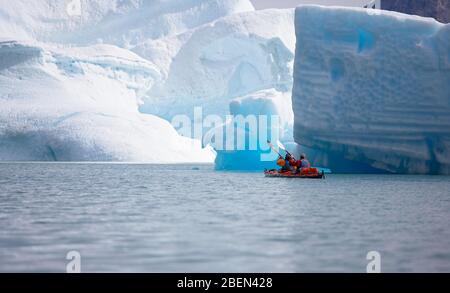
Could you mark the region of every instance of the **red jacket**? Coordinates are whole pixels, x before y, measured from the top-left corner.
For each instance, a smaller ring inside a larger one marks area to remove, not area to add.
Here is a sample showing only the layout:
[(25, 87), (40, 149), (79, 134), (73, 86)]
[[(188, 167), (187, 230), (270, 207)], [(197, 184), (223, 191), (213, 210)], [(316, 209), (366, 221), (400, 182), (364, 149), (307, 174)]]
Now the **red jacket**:
[[(298, 160), (292, 159), (289, 161), (289, 163), (291, 166), (299, 168), (301, 165), (302, 167), (302, 160)], [(305, 160), (305, 161), (307, 164), (308, 165), (303, 167), (308, 168), (310, 168), (311, 167), (309, 161)]]

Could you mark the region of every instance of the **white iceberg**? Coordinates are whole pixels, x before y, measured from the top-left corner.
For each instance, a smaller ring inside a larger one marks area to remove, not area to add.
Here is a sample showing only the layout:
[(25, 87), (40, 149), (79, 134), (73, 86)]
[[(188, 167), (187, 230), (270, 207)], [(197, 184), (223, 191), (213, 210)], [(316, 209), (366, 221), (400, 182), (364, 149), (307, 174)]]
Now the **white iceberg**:
[(170, 120), (174, 115), (181, 114), (192, 115), (193, 107), (202, 106), (205, 115), (211, 114), (222, 115), (227, 114), (230, 101), (236, 98), (255, 92), (273, 88), (281, 92), (291, 92), (292, 88), (295, 41), (294, 22), (294, 9), (290, 10), (269, 10), (239, 13), (227, 16), (179, 35), (167, 37), (157, 40), (150, 40), (134, 48), (133, 51), (153, 61), (162, 73), (162, 81), (155, 84), (143, 99), (142, 112), (154, 114)]
[(0, 36), (18, 39), (31, 39), (49, 43), (67, 43), (79, 45), (90, 45), (102, 42), (115, 45), (129, 49), (150, 39), (158, 39), (165, 36), (176, 35), (210, 22), (224, 16), (247, 11), (253, 11), (254, 8), (249, 0), (152, 0), (148, 1), (136, 0), (41, 0), (37, 1), (21, 0), (0, 0)]
[(34, 161), (39, 160), (62, 161), (128, 161), (169, 163), (190, 162), (211, 162), (215, 157), (211, 149), (201, 149), (201, 142), (179, 136), (170, 123), (158, 117), (139, 113), (138, 104), (139, 96), (146, 92), (158, 77), (158, 70), (150, 63), (131, 52), (114, 46), (100, 45), (84, 48), (59, 49), (55, 48), (50, 49), (31, 44), (12, 41), (2, 41), (0, 45), (0, 160), (17, 161)]
[[(202, 107), (203, 115), (219, 115), (224, 119), (227, 114), (244, 116), (253, 115), (279, 115), (281, 119), (279, 133), (284, 143), (293, 142), (292, 131), (293, 119), (291, 97), (293, 78), (293, 66), (295, 42), (294, 23), (294, 10), (269, 10), (239, 13), (221, 18), (214, 22), (176, 36), (172, 36), (158, 40), (151, 40), (133, 49), (141, 56), (148, 56), (162, 72), (161, 77), (162, 81), (156, 83), (142, 100), (141, 112), (157, 115), (169, 120), (180, 114), (192, 117), (194, 107)], [(267, 142), (257, 139), (258, 148), (250, 150), (247, 145), (245, 149), (235, 147), (231, 151), (212, 143), (217, 153), (216, 168), (223, 170), (260, 170), (276, 166), (272, 155), (270, 160), (262, 159), (261, 155), (267, 154)], [(259, 137), (260, 132), (250, 131), (238, 126), (236, 135), (248, 137)], [(225, 135), (219, 141), (226, 146), (233, 139)], [(205, 145), (211, 141), (208, 133), (203, 139)], [(269, 128), (264, 137), (271, 137), (273, 131)], [(220, 127), (228, 127), (226, 123)]]
[(249, 0), (164, 0), (146, 1), (124, 0), (70, 0), (14, 1), (0, 0), (0, 103), (0, 160), (65, 160), (171, 162), (214, 161), (214, 153), (210, 148), (202, 149), (200, 141), (180, 136), (168, 122), (176, 114), (191, 115), (195, 106), (202, 106), (205, 114), (226, 115), (231, 100), (256, 92), (274, 89), (276, 97), (289, 95), (292, 84), (294, 40), (293, 10), (255, 11)]

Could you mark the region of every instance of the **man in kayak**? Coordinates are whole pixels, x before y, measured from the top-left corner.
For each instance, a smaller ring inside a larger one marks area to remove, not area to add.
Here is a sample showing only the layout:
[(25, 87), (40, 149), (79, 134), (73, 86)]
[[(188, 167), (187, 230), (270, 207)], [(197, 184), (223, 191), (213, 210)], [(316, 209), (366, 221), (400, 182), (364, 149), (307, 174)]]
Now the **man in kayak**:
[(287, 155), (286, 153), (285, 159), (284, 157), (285, 163), (283, 167), (282, 167), (281, 171), (284, 172), (292, 171), (292, 167), (290, 163), (292, 160), (292, 159), (289, 153)]
[(310, 163), (307, 159), (305, 154), (301, 154), (300, 159), (299, 166), (299, 170), (305, 169), (309, 169), (311, 168), (311, 164)]
[(301, 172), (302, 170), (311, 168), (311, 164), (310, 163), (307, 159), (305, 154), (301, 154), (300, 159), (298, 161), (293, 158), (290, 160), (290, 165), (296, 167), (297, 171), (297, 172)]

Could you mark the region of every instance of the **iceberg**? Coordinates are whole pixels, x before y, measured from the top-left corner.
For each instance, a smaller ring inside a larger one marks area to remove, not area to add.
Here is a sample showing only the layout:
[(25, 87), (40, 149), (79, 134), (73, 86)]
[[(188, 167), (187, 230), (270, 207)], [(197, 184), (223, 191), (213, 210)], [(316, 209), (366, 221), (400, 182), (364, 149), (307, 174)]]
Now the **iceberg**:
[(234, 99), (256, 92), (273, 88), (281, 92), (291, 92), (293, 77), (293, 64), (295, 44), (294, 19), (294, 9), (280, 10), (269, 10), (239, 13), (223, 17), (215, 21), (179, 35), (164, 38), (157, 40), (150, 40), (134, 48), (133, 51), (152, 60), (162, 73), (161, 82), (156, 83), (144, 98), (140, 110), (145, 113), (154, 114), (169, 120), (174, 116), (180, 114), (191, 115), (193, 107), (202, 106), (204, 114), (224, 115), (228, 113), (229, 103)]
[[(230, 113), (233, 118), (223, 125), (218, 133), (221, 134), (227, 133), (227, 129), (233, 129), (236, 135), (226, 135), (221, 141), (222, 145), (218, 147), (213, 143), (209, 143), (215, 135), (211, 134), (211, 138), (206, 135), (207, 141), (204, 140), (204, 146), (210, 144), (215, 148), (217, 155), (215, 161), (215, 167), (219, 170), (256, 170), (271, 169), (276, 167), (275, 161), (278, 156), (269, 147), (267, 140), (274, 141), (281, 140), (287, 146), (290, 152), (294, 153), (298, 153), (296, 144), (293, 141), (293, 136), (292, 132), (293, 126), (293, 116), (291, 100), (291, 92), (280, 92), (275, 89), (267, 89), (232, 100), (230, 104)], [(216, 129), (210, 131), (214, 133)], [(226, 147), (232, 145), (229, 149)]]
[(384, 172), (414, 174), (450, 174), (450, 25), (444, 25), (432, 19), (386, 11), (306, 5), (296, 8), (295, 22), (297, 42), (294, 70), (293, 102), (294, 118), (294, 138), (297, 143), (313, 151), (316, 158), (321, 161), (315, 163), (330, 167), (337, 172)]
[(14, 1), (0, 0), (0, 36), (18, 39), (31, 39), (49, 43), (66, 43), (80, 45), (90, 45), (102, 42), (129, 49), (150, 39), (157, 39), (167, 36), (180, 34), (184, 32), (215, 20), (221, 17), (237, 13), (255, 10), (249, 0), (153, 0), (149, 1), (133, 0), (44, 0), (35, 1), (19, 0)]
[(63, 49), (47, 48), (31, 43), (12, 41), (1, 41), (0, 46), (0, 105), (0, 160), (8, 161), (116, 161), (173, 163), (186, 162), (211, 162), (214, 158), (213, 150), (207, 148), (202, 149), (201, 142), (179, 136), (170, 123), (156, 116), (143, 114), (138, 111), (138, 99), (152, 84), (158, 78), (158, 70), (150, 63), (131, 52), (111, 45), (97, 45), (92, 47)]
[[(181, 136), (169, 122), (179, 114), (191, 116), (194, 108), (201, 105), (205, 115), (213, 114), (226, 116), (240, 98), (246, 99), (240, 108), (250, 107), (257, 99), (257, 104), (267, 103), (267, 109), (283, 100), (289, 108), (292, 83), (295, 40), (294, 25), (294, 10), (274, 10), (256, 11), (249, 0), (160, 0), (150, 1), (120, 0), (14, 1), (0, 0), (0, 160), (112, 161), (133, 161), (157, 163), (186, 162), (213, 162), (216, 153), (207, 145), (202, 146), (200, 137), (193, 139)], [(282, 124), (292, 130), (293, 115), (288, 115), (291, 122)]]
[[(156, 40), (150, 40), (134, 49), (140, 56), (158, 56), (151, 58), (162, 72), (162, 81), (155, 84), (143, 99), (140, 108), (141, 112), (155, 115), (170, 120), (180, 114), (189, 116), (194, 121), (193, 109), (200, 106), (204, 115), (239, 115), (243, 117), (265, 115), (279, 115), (281, 129), (276, 129), (284, 143), (293, 142), (292, 130), (293, 120), (291, 97), (293, 78), (293, 66), (295, 43), (294, 20), (294, 9), (270, 10), (247, 12), (226, 16), (216, 21), (179, 35)], [(268, 148), (267, 142), (259, 139), (261, 131), (249, 131), (244, 124), (235, 128), (236, 135), (245, 137), (249, 140), (255, 140), (258, 146), (256, 149), (240, 148), (225, 149), (212, 143), (217, 153), (215, 163), (218, 170), (260, 170), (276, 166)], [(225, 145), (229, 145), (233, 137), (224, 136), (220, 141)], [(205, 147), (211, 141), (208, 132), (203, 139)], [(273, 133), (269, 126), (264, 136), (270, 138)], [(217, 127), (227, 128), (229, 122)]]

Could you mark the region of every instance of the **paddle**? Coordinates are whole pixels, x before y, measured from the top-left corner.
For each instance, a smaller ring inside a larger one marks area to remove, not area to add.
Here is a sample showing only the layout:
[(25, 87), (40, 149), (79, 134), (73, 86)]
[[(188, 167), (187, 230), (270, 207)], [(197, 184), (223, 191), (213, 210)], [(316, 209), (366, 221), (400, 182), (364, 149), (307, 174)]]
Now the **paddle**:
[(277, 142), (278, 147), (284, 150), (286, 150), (286, 148), (278, 139)]
[(291, 158), (295, 159), (293, 155), (289, 152), (283, 144), (278, 140), (277, 143), (278, 147), (286, 152)]
[(270, 140), (267, 140), (268, 145), (270, 146), (272, 150), (276, 153), (282, 158), (284, 157), (277, 151), (273, 145)]

